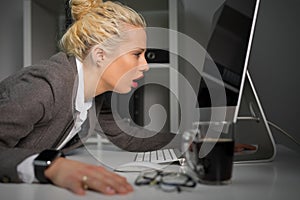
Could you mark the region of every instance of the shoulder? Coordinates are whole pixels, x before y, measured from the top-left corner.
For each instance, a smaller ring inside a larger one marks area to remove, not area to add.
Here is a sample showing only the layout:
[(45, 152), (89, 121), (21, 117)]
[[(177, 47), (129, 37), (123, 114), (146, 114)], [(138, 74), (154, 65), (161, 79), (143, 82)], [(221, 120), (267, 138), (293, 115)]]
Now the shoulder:
[(46, 60), (42, 60), (30, 66), (26, 67), (25, 67), (10, 76), (1, 82), (1, 86), (2, 85), (9, 82), (10, 83), (18, 82), (18, 80), (27, 79), (28, 81), (40, 79), (46, 80), (51, 82), (55, 82), (60, 79), (64, 79), (65, 81), (60, 83), (63, 83), (69, 80), (73, 81), (77, 74), (76, 62), (74, 57), (68, 57), (65, 53), (59, 52), (48, 59)]
[(31, 81), (35, 81), (40, 82), (45, 84), (42, 85), (49, 85), (53, 91), (59, 92), (65, 89), (73, 88), (75, 80), (77, 76), (77, 70), (75, 60), (73, 57), (69, 57), (64, 53), (61, 52), (54, 55), (50, 58), (46, 60), (41, 61), (25, 70), (21, 76), (28, 77)]
[(36, 64), (30, 67), (29, 68), (29, 72), (34, 73), (34, 72), (40, 74), (44, 76), (50, 80), (56, 80), (62, 78), (66, 80), (64, 81), (70, 80), (68, 79), (74, 80), (74, 78), (77, 74), (77, 70), (76, 66), (75, 59), (74, 57), (69, 57), (64, 53), (61, 52), (54, 55), (50, 58), (47, 60), (43, 60)]
[(69, 104), (72, 99), (74, 88), (76, 85), (77, 70), (74, 58), (70, 57), (63, 53), (58, 53), (53, 56), (47, 60), (44, 60), (38, 63), (28, 67), (23, 68), (22, 70), (4, 80), (0, 85), (0, 93), (6, 93), (10, 100), (13, 100), (25, 104), (24, 100), (27, 99), (29, 104), (36, 103), (40, 103), (48, 105), (58, 104), (56, 106)]
[[(75, 59), (74, 57), (69, 57), (64, 53), (60, 52), (60, 53), (54, 55), (50, 58), (48, 60), (44, 60), (40, 62), (33, 66), (30, 70), (30, 74), (33, 74), (32, 77), (39, 76), (41, 76), (40, 82), (43, 82), (44, 86), (49, 88), (53, 94), (53, 97), (56, 102), (60, 102), (62, 104), (69, 102), (77, 88), (77, 69)], [(43, 88), (39, 88), (42, 90), (43, 92)]]

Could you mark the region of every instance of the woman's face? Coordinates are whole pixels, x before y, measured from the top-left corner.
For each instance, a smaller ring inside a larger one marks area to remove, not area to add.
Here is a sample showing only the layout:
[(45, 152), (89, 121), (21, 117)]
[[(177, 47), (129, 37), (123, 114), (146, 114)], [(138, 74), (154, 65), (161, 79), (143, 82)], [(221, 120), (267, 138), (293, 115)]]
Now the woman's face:
[(146, 34), (144, 29), (130, 29), (126, 34), (127, 39), (119, 47), (114, 54), (114, 58), (107, 67), (101, 77), (101, 85), (104, 86), (107, 91), (112, 91), (120, 93), (127, 93), (131, 91), (131, 88), (137, 88), (138, 86), (136, 80), (140, 79), (144, 76), (143, 72), (149, 69), (147, 62), (145, 58), (146, 40)]

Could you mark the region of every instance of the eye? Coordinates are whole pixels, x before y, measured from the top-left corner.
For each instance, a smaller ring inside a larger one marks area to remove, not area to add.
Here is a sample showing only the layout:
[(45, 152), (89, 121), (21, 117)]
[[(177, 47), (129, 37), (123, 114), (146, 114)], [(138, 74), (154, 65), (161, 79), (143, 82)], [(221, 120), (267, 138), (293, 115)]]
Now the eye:
[(136, 57), (140, 57), (141, 53), (142, 52), (136, 52), (138, 53), (134, 53), (134, 54)]

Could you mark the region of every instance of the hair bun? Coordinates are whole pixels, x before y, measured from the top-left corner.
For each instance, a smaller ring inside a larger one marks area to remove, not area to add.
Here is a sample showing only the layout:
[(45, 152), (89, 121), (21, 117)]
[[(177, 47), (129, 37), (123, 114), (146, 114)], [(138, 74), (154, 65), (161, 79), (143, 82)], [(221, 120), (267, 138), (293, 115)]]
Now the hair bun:
[(92, 9), (96, 7), (98, 7), (104, 2), (101, 0), (70, 0), (70, 5), (71, 9), (72, 17), (75, 21), (79, 20), (83, 17), (88, 13), (91, 12)]

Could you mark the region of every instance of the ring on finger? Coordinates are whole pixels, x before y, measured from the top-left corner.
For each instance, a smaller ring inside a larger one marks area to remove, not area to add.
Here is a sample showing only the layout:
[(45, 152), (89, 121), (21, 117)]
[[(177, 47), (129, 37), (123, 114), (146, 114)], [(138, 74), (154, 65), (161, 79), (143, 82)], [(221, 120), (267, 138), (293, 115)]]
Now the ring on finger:
[(88, 178), (85, 174), (82, 178), (82, 181), (83, 189), (86, 190), (88, 189), (88, 185), (87, 182)]

